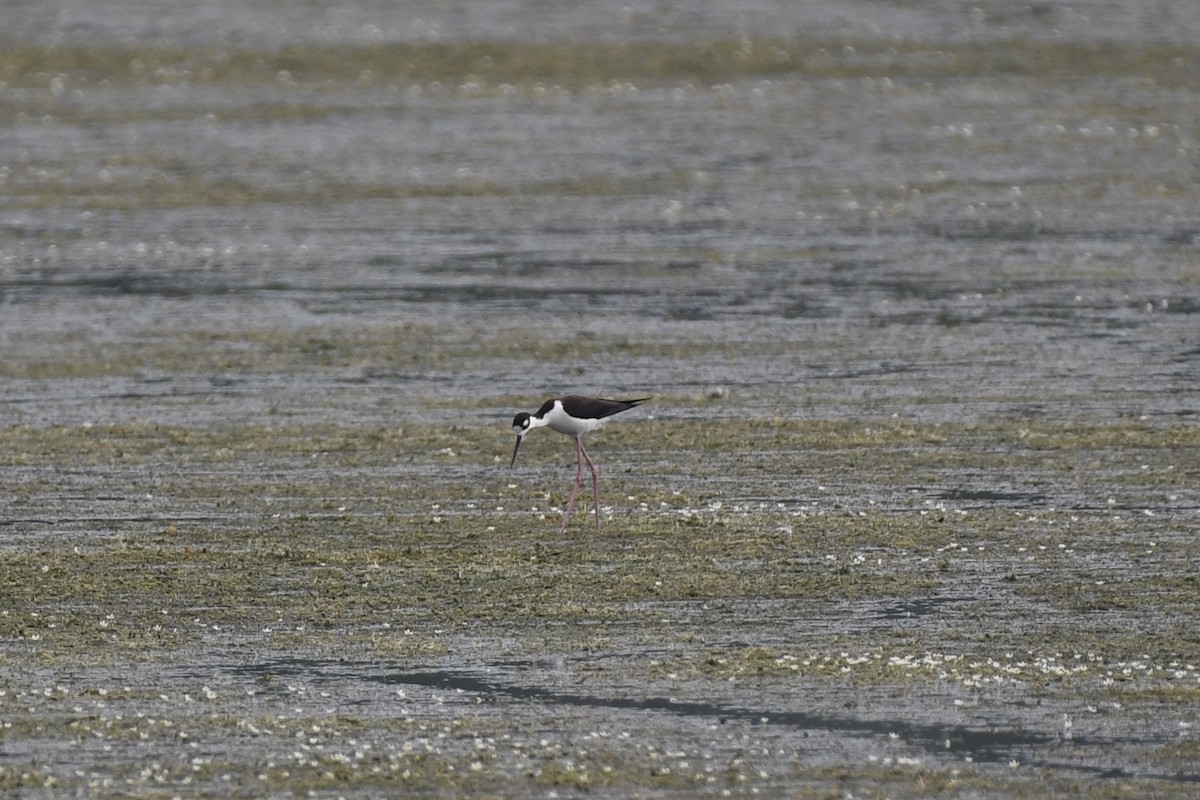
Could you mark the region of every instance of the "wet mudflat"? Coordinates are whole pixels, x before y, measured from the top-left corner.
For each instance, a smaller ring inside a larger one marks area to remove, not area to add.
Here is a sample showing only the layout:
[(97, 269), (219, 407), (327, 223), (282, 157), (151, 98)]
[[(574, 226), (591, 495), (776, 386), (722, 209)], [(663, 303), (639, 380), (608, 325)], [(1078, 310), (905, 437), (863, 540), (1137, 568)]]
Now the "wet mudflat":
[[(486, 4), (325, 7), (207, 2), (167, 11), (116, 1), (47, 11), (37, 2), (7, 8), (0, 73), (0, 788), (12, 796), (386, 796), (1193, 797), (1200, 781), (1200, 491), (1200, 214), (1200, 31), (1187, 3), (1038, 4), (732, 4), (685, 12), (597, 2), (572, 13)], [(588, 443), (602, 473), (602, 529), (594, 530), (585, 504), (564, 536), (556, 531), (575, 467), (569, 439), (531, 434), (511, 471), (511, 415), (566, 391), (654, 397)]]

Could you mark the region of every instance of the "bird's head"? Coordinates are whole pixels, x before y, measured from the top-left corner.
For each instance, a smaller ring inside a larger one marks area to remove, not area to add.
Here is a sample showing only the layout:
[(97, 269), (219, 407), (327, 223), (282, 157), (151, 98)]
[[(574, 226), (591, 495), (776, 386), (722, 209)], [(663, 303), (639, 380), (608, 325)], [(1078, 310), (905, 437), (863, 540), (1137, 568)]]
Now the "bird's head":
[(510, 468), (515, 465), (515, 461), (520, 444), (524, 435), (531, 429), (532, 423), (532, 416), (526, 412), (520, 412), (514, 417), (513, 424), (513, 428), (517, 437), (510, 464)]

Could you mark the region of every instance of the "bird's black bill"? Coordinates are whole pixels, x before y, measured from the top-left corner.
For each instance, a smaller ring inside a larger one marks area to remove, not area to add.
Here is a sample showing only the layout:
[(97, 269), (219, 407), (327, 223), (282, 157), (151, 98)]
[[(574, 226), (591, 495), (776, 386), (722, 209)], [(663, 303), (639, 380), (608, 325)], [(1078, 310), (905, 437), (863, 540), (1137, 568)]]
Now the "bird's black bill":
[(520, 444), (522, 440), (522, 436), (518, 436), (513, 450), (512, 459), (510, 463), (510, 469), (515, 465), (515, 461)]

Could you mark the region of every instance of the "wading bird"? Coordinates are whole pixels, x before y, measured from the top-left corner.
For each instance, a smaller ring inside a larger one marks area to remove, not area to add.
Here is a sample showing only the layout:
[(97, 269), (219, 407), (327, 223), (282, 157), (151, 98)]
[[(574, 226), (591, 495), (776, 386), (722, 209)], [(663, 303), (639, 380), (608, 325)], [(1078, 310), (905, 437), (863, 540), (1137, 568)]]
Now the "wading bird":
[(510, 467), (514, 466), (518, 450), (523, 438), (530, 430), (540, 427), (548, 427), (555, 431), (575, 437), (578, 466), (576, 480), (562, 520), (560, 534), (566, 530), (579, 491), (583, 482), (583, 464), (586, 459), (592, 475), (596, 529), (600, 528), (598, 472), (583, 444), (583, 436), (606, 422), (609, 417), (634, 407), (650, 399), (613, 400), (573, 395), (547, 400), (533, 415), (522, 411), (514, 417), (513, 426), (517, 436)]

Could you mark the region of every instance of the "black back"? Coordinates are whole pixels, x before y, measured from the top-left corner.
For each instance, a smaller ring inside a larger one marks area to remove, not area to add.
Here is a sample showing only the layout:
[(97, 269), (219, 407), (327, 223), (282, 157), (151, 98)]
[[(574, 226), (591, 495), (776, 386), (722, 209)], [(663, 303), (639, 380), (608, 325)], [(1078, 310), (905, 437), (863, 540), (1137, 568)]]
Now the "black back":
[[(650, 399), (650, 397), (626, 400), (616, 400), (573, 395), (557, 398), (562, 402), (564, 410), (573, 417), (584, 419), (600, 419), (632, 408)], [(554, 400), (552, 399), (543, 404), (535, 416), (541, 418), (553, 408)]]

